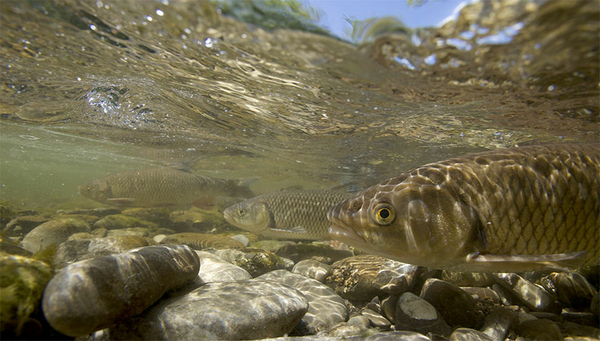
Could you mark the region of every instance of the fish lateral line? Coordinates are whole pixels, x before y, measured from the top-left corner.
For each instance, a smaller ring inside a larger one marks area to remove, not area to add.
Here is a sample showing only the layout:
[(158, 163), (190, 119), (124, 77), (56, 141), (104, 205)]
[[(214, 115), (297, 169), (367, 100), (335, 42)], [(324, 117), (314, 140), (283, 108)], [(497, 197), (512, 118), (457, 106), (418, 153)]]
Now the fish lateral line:
[(270, 228), (270, 231), (276, 232), (295, 233), (308, 233), (308, 231), (301, 226), (295, 226), (294, 228), (288, 229)]

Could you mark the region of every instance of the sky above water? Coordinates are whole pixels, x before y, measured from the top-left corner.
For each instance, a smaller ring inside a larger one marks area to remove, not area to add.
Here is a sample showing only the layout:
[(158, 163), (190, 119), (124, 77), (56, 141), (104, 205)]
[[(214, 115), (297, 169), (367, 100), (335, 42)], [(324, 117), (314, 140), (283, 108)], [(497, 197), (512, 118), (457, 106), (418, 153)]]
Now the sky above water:
[(408, 5), (407, 0), (306, 0), (306, 3), (314, 8), (322, 10), (323, 14), (320, 23), (327, 28), (335, 35), (344, 38), (348, 38), (347, 31), (351, 30), (351, 25), (344, 19), (347, 18), (362, 20), (374, 17), (394, 16), (400, 19), (410, 28), (436, 26), (455, 13), (465, 5), (475, 1), (471, 0), (428, 0), (422, 6)]

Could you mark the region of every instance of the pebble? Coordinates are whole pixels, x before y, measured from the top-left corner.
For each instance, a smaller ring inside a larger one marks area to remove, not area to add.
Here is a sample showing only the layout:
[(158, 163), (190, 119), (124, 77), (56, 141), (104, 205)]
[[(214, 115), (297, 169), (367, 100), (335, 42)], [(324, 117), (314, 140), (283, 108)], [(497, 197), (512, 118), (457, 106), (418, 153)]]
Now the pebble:
[(291, 260), (281, 257), (269, 251), (258, 249), (247, 248), (242, 251), (230, 249), (220, 250), (215, 250), (211, 252), (224, 260), (240, 267), (247, 271), (254, 277), (259, 276), (273, 270), (282, 269), (291, 269), (294, 264)]
[(371, 326), (382, 329), (383, 330), (389, 330), (391, 326), (391, 322), (380, 314), (370, 309), (366, 308), (361, 311), (361, 315), (367, 317), (369, 320)]
[(536, 341), (549, 340), (563, 340), (563, 337), (558, 326), (552, 321), (547, 319), (536, 319), (522, 322), (515, 328), (515, 332), (520, 336), (530, 340)]
[(399, 295), (390, 295), (381, 301), (381, 311), (385, 317), (393, 323), (395, 324), (396, 322), (395, 318), (396, 312), (397, 303), (399, 298)]
[(152, 241), (149, 238), (133, 236), (118, 236), (111, 237), (84, 239), (71, 239), (64, 242), (59, 246), (53, 261), (54, 266), (58, 269), (62, 268), (72, 263), (83, 260), (103, 256), (124, 252), (136, 248), (152, 245)]
[(408, 331), (395, 331), (391, 332), (387, 332), (374, 334), (366, 338), (361, 338), (362, 340), (369, 341), (395, 341), (399, 340), (406, 341), (431, 341), (430, 338), (420, 333)]
[(155, 228), (158, 226), (155, 223), (143, 220), (136, 217), (120, 214), (106, 216), (94, 223), (94, 228), (104, 228), (108, 230), (121, 229), (136, 227), (150, 227)]
[(562, 304), (567, 307), (572, 307), (579, 310), (583, 310), (588, 308), (594, 295), (597, 291), (584, 276), (576, 272), (571, 272), (567, 273), (563, 272), (555, 272), (541, 279), (542, 286), (549, 292), (554, 293)]
[(331, 268), (331, 274), (326, 278), (326, 283), (334, 288), (339, 295), (347, 299), (353, 300), (366, 301), (371, 300), (374, 296), (386, 294), (399, 294), (411, 289), (417, 274), (418, 267), (411, 265), (402, 263), (378, 256), (370, 255), (361, 255), (343, 259), (333, 264)]
[(247, 271), (240, 267), (232, 264), (211, 253), (202, 251), (196, 251), (200, 261), (200, 270), (198, 276), (203, 283), (220, 282), (229, 282), (247, 280), (253, 278)]
[(484, 300), (497, 304), (501, 303), (500, 297), (497, 292), (489, 288), (481, 287), (459, 287), (463, 290), (470, 294), (473, 298), (477, 299)]
[(214, 234), (191, 233), (178, 233), (169, 235), (161, 241), (161, 244), (182, 244), (187, 245), (197, 250), (203, 250), (211, 248), (214, 249), (240, 249), (244, 248), (244, 245), (238, 241), (225, 236)]
[(0, 252), (0, 279), (1, 297), (0, 328), (2, 339), (27, 339), (27, 323), (31, 320), (30, 316), (38, 308), (44, 288), (52, 276), (52, 269), (44, 262), (16, 255), (7, 255)]
[(299, 262), (293, 267), (292, 272), (307, 277), (314, 279), (324, 284), (326, 277), (331, 273), (331, 267), (328, 265), (312, 259), (307, 259)]
[(556, 302), (550, 294), (540, 286), (534, 284), (526, 280), (522, 277), (513, 273), (498, 273), (494, 275), (499, 284), (510, 291), (526, 305), (530, 310), (545, 312), (560, 313), (561, 309), (560, 305)]
[(200, 265), (197, 254), (187, 246), (149, 246), (114, 255), (100, 257), (71, 264), (63, 269), (50, 281), (44, 292), (42, 306), (45, 317), (54, 329), (68, 336), (82, 336), (110, 326), (125, 318), (139, 314), (154, 303), (167, 291), (178, 288), (197, 277)]
[(66, 219), (62, 220), (52, 220), (44, 223), (36, 227), (27, 234), (23, 240), (22, 243), (23, 248), (33, 253), (41, 251), (52, 245), (58, 246), (69, 238), (72, 234), (80, 232), (90, 232), (90, 228), (88, 224), (80, 220), (72, 219)]
[(481, 316), (476, 313), (475, 308), (476, 301), (466, 292), (453, 284), (438, 279), (430, 278), (425, 283), (421, 291), (420, 297), (432, 304), (437, 310), (450, 327), (454, 327), (458, 326), (477, 329), (480, 328), (483, 322)]
[(437, 311), (435, 307), (425, 300), (409, 292), (401, 294), (397, 302), (395, 321), (396, 321), (396, 329), (412, 331), (423, 333), (432, 333), (442, 335), (450, 335), (451, 329)]
[(328, 334), (339, 339), (347, 339), (353, 336), (363, 335), (370, 327), (370, 322), (368, 318), (362, 315), (358, 315), (350, 318), (347, 322), (343, 322), (338, 324), (329, 330)]
[(238, 339), (257, 339), (281, 336), (292, 331), (308, 309), (308, 301), (299, 291), (283, 284), (256, 280), (210, 283), (195, 289), (184, 295), (163, 300), (139, 316), (128, 319), (108, 330), (109, 339), (186, 340), (221, 339), (231, 340)]
[(246, 236), (242, 234), (238, 234), (236, 235), (230, 237), (230, 238), (239, 242), (245, 247), (246, 247), (249, 245), (250, 241), (250, 239)]
[(510, 328), (517, 323), (517, 319), (515, 315), (505, 307), (497, 307), (487, 316), (485, 320), (484, 325), (481, 329), (481, 331), (488, 336), (493, 340), (504, 340)]
[(295, 329), (302, 335), (312, 334), (329, 329), (335, 325), (346, 320), (348, 316), (348, 310), (343, 299), (338, 295), (329, 287), (314, 279), (310, 278), (284, 270), (275, 270), (260, 276), (256, 279), (272, 282), (277, 282), (288, 285), (298, 290), (305, 296), (309, 303), (309, 309)]
[(448, 338), (449, 341), (495, 341), (498, 339), (493, 339), (487, 335), (477, 330), (472, 329), (468, 328), (456, 328)]

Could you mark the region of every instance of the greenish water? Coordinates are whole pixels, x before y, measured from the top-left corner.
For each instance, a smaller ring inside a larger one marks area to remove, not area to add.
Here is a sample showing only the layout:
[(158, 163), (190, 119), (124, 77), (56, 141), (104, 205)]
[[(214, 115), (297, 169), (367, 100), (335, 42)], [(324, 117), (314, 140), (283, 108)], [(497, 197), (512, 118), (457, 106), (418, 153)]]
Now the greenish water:
[[(499, 10), (473, 5), (459, 21), (440, 28), (378, 37), (373, 43), (358, 47), (323, 35), (284, 29), (269, 31), (220, 15), (211, 3), (186, 1), (161, 2), (77, 1), (1, 2), (0, 68), (1, 200), (22, 207), (82, 207), (94, 204), (78, 195), (78, 184), (121, 170), (185, 163), (200, 173), (224, 178), (261, 177), (251, 188), (258, 194), (287, 187), (322, 188), (352, 182), (362, 187), (422, 164), (469, 152), (533, 142), (598, 141), (600, 134), (598, 119), (598, 2), (591, 1), (580, 7), (567, 2), (549, 2), (532, 11), (525, 1), (512, 6), (498, 1)], [(514, 25), (521, 27), (508, 44), (487, 44), (483, 39)], [(412, 67), (402, 65), (406, 59)]]

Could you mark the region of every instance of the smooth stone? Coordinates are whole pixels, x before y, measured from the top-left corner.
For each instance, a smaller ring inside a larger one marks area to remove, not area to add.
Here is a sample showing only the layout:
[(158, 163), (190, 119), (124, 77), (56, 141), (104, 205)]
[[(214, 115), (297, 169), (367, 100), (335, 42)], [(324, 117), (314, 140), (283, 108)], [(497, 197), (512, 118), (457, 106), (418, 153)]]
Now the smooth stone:
[(247, 280), (253, 278), (247, 271), (242, 268), (225, 261), (212, 253), (201, 251), (196, 251), (200, 261), (200, 270), (198, 276), (203, 283), (218, 282), (229, 282)]
[(510, 306), (513, 305), (514, 297), (512, 296), (514, 296), (510, 291), (499, 284), (496, 283), (491, 286), (491, 289), (495, 291), (498, 295), (502, 304), (506, 306)]
[(153, 240), (157, 243), (161, 243), (161, 241), (162, 241), (168, 236), (164, 234), (158, 234), (153, 237)]
[(405, 331), (395, 331), (391, 332), (386, 332), (374, 334), (367, 337), (362, 340), (369, 341), (394, 341), (398, 340), (405, 341), (432, 341), (429, 337), (417, 332)]
[(163, 207), (152, 207), (148, 208), (130, 208), (122, 211), (121, 214), (128, 216), (134, 217), (144, 221), (152, 222), (160, 226), (167, 227), (171, 225), (170, 214), (171, 216), (171, 210), (167, 208)]
[(592, 338), (596, 340), (600, 340), (600, 330), (598, 327), (600, 324), (597, 320), (595, 326), (585, 326), (571, 322), (565, 321), (561, 329), (562, 332), (567, 335), (581, 337), (587, 337)]
[(517, 321), (517, 317), (510, 311), (504, 307), (498, 307), (491, 312), (486, 318), (483, 326), (480, 331), (487, 335), (493, 340), (504, 340), (511, 326), (516, 325)]
[(495, 283), (495, 279), (491, 273), (463, 272), (459, 272), (453, 271), (443, 270), (441, 274), (441, 279), (448, 282), (460, 287), (485, 287), (493, 285)]
[(331, 268), (330, 266), (321, 262), (311, 259), (303, 260), (295, 264), (291, 272), (299, 274), (303, 276), (311, 278), (323, 283), (328, 275), (330, 274)]
[(122, 214), (115, 214), (106, 216), (94, 223), (94, 228), (104, 228), (108, 230), (121, 229), (136, 227), (151, 227), (156, 228), (157, 224), (147, 221), (135, 217)]
[(475, 329), (480, 328), (483, 322), (481, 316), (476, 313), (475, 308), (476, 301), (471, 295), (458, 287), (452, 284), (438, 279), (430, 278), (425, 283), (421, 291), (420, 297), (432, 304), (440, 314), (444, 321), (451, 327), (458, 327), (456, 326), (471, 328)]
[(410, 292), (406, 292), (400, 296), (397, 302), (397, 306), (395, 312), (396, 329), (403, 330), (413, 331), (421, 333), (431, 333), (443, 335), (450, 335), (451, 329), (438, 312), (435, 307), (425, 300), (417, 296)]
[(284, 284), (253, 280), (234, 282), (220, 282), (210, 283), (195, 289), (184, 295), (163, 300), (139, 316), (128, 319), (109, 329), (109, 339), (184, 340), (223, 339), (227, 340), (246, 339), (257, 339), (281, 336), (292, 331), (308, 309), (308, 301), (299, 291)]
[(337, 324), (346, 320), (348, 313), (344, 300), (329, 287), (314, 279), (308, 278), (298, 274), (292, 273), (286, 270), (275, 270), (260, 276), (257, 279), (273, 282), (277, 282), (285, 284), (298, 290), (306, 297), (309, 303), (309, 309), (295, 329), (302, 335), (313, 334), (326, 330)]
[(489, 288), (479, 287), (459, 287), (463, 290), (470, 294), (473, 298), (477, 299), (484, 300), (497, 304), (501, 304), (501, 299), (497, 292)]
[(385, 330), (389, 330), (391, 326), (391, 322), (380, 314), (368, 308), (361, 311), (361, 315), (366, 317), (369, 319), (370, 323), (371, 326)]
[(513, 273), (496, 273), (494, 275), (499, 284), (509, 290), (518, 298), (530, 309), (536, 311), (556, 313), (560, 313), (561, 307), (546, 290), (526, 280), (522, 277)]
[(520, 336), (534, 341), (540, 340), (563, 340), (563, 337), (558, 326), (550, 320), (546, 319), (537, 319), (535, 320), (529, 320), (521, 323), (515, 328), (515, 332)]
[(54, 329), (68, 336), (82, 336), (113, 325), (125, 318), (139, 314), (154, 303), (166, 292), (180, 287), (197, 277), (200, 265), (198, 257), (194, 251), (187, 246), (180, 245), (176, 246), (149, 246), (114, 255), (100, 257), (71, 264), (63, 269), (50, 281), (44, 292), (42, 306), (45, 317)]
[(155, 233), (153, 232), (157, 229), (152, 228), (142, 227), (131, 227), (127, 228), (122, 228), (107, 230), (106, 236), (128, 236), (147, 237), (151, 238)]
[(246, 236), (242, 234), (238, 234), (238, 235), (231, 236), (230, 238), (239, 242), (246, 247), (249, 245), (250, 241), (250, 239)]
[(343, 322), (338, 324), (329, 330), (328, 334), (339, 339), (346, 339), (357, 336), (361, 336), (368, 330), (370, 326), (370, 322), (368, 318), (362, 315), (358, 315), (350, 318), (347, 322)]
[(370, 255), (361, 255), (343, 259), (333, 264), (331, 270), (331, 274), (326, 278), (326, 283), (334, 288), (339, 295), (347, 299), (353, 300), (366, 301), (370, 300), (375, 296), (387, 294), (399, 294), (411, 289), (417, 274), (418, 267), (408, 264), (402, 263), (378, 256)]
[(23, 240), (22, 243), (23, 248), (33, 253), (41, 251), (52, 245), (58, 246), (67, 240), (72, 234), (82, 232), (91, 232), (90, 228), (88, 224), (80, 220), (74, 219), (66, 219), (62, 220), (52, 220), (44, 223), (36, 227), (27, 234)]
[(152, 245), (152, 241), (146, 237), (128, 236), (117, 236), (111, 237), (84, 239), (71, 239), (64, 242), (58, 247), (53, 264), (59, 269), (72, 263), (83, 260), (103, 256), (124, 252), (136, 248)]
[(581, 310), (588, 308), (594, 295), (597, 291), (584, 276), (576, 272), (564, 273), (566, 272), (554, 272), (543, 278), (540, 281), (542, 285), (547, 291), (555, 294), (564, 307), (572, 307), (576, 309)]
[(357, 315), (352, 317), (347, 321), (347, 325), (359, 327), (361, 329), (365, 329), (369, 327), (370, 326), (370, 322), (368, 318), (368, 317), (361, 315)]
[(217, 231), (223, 231), (228, 230), (231, 226), (223, 217), (222, 211), (220, 212), (209, 210), (205, 210), (195, 207), (193, 207), (188, 210), (182, 211), (175, 211), (171, 213), (170, 219), (172, 224), (172, 228), (178, 232), (186, 232), (207, 233)]
[(493, 339), (487, 335), (477, 330), (472, 329), (468, 328), (456, 328), (448, 338), (449, 341), (495, 341), (499, 339)]
[(561, 312), (560, 318), (564, 321), (573, 323), (578, 324), (584, 326), (591, 326), (597, 328), (600, 324), (596, 315), (591, 312), (574, 311), (570, 309), (566, 308)]
[(216, 255), (224, 260), (240, 267), (246, 270), (254, 277), (259, 276), (273, 270), (282, 269), (291, 269), (294, 264), (291, 260), (281, 257), (271, 252), (264, 250), (247, 248), (243, 250), (244, 251), (231, 249), (217, 250), (211, 250), (210, 252)]

